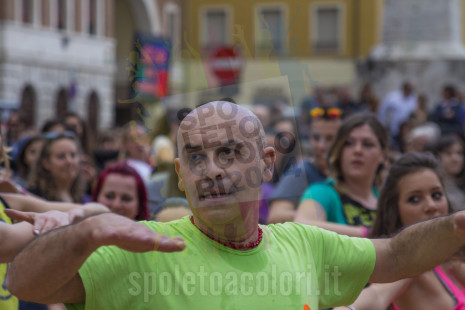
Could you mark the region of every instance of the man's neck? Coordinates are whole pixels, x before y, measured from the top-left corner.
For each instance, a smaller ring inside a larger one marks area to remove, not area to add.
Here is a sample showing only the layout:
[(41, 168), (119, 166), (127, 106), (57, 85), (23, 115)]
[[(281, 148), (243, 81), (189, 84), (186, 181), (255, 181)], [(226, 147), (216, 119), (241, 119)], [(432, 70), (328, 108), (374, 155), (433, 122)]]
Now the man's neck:
[(194, 225), (203, 233), (220, 243), (229, 243), (237, 245), (242, 245), (255, 242), (258, 238), (258, 215), (253, 219), (249, 217), (251, 219), (242, 219), (228, 223), (220, 224), (214, 224), (206, 223), (194, 215), (193, 220)]

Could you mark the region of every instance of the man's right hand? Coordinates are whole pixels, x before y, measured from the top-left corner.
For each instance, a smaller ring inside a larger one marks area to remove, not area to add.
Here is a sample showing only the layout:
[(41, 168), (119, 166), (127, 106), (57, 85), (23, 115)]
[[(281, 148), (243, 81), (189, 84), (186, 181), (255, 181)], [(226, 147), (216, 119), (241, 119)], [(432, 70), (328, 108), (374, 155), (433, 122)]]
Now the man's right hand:
[(155, 232), (144, 225), (122, 216), (110, 213), (107, 213), (89, 218), (85, 221), (85, 228), (88, 232), (86, 238), (89, 238), (89, 242), (93, 243), (96, 248), (107, 245), (114, 245), (128, 251), (135, 252), (162, 251), (160, 252), (175, 252), (184, 250), (185, 244), (182, 238), (177, 237), (171, 238)]

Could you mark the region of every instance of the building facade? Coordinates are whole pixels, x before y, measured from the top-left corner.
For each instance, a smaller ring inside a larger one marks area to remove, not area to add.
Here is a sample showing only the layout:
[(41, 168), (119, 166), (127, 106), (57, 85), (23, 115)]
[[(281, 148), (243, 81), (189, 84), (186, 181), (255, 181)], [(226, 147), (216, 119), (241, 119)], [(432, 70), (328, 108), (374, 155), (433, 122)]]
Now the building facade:
[(91, 128), (110, 125), (113, 121), (113, 115), (115, 59), (115, 41), (113, 37), (113, 0), (5, 0), (0, 3), (0, 100), (9, 107), (16, 107), (27, 126), (40, 126), (44, 120), (60, 117), (67, 111), (74, 111), (89, 121)]

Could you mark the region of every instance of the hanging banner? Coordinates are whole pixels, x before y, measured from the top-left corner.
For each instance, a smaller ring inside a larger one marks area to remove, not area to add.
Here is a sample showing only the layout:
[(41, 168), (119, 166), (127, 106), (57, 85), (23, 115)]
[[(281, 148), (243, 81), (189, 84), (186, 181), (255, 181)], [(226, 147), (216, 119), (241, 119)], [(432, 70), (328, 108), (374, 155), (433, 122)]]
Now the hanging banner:
[(145, 99), (149, 100), (164, 97), (168, 95), (168, 88), (169, 84), (168, 77), (171, 48), (171, 43), (168, 39), (147, 34), (137, 32), (135, 36), (135, 48), (139, 55), (136, 70), (137, 71), (136, 78), (133, 88), (136, 93), (136, 96), (140, 99)]

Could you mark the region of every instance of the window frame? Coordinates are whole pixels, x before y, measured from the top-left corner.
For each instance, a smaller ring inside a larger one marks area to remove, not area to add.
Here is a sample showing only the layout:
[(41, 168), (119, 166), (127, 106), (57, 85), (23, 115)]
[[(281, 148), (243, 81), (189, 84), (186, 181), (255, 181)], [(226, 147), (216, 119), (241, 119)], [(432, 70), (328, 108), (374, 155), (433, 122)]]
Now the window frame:
[(225, 14), (225, 38), (224, 43), (219, 45), (232, 45), (232, 33), (234, 16), (232, 7), (228, 5), (209, 5), (207, 6), (202, 6), (199, 10), (199, 45), (202, 50), (205, 50), (213, 47), (208, 39), (208, 33), (207, 16), (208, 12), (215, 11), (223, 11)]
[[(345, 29), (344, 25), (346, 24), (346, 9), (344, 4), (340, 2), (315, 2), (310, 5), (310, 16), (309, 20), (310, 36), (309, 40), (311, 52), (317, 54), (343, 54), (346, 48), (345, 45), (346, 38), (345, 37)], [(318, 40), (318, 11), (322, 9), (336, 9), (339, 15), (338, 22), (339, 22), (338, 29), (339, 34), (338, 39), (338, 44), (337, 48), (333, 50), (329, 50), (321, 49), (317, 48)]]
[(282, 46), (281, 50), (277, 52), (275, 50), (274, 55), (281, 56), (287, 54), (289, 49), (288, 44), (288, 35), (289, 31), (288, 27), (288, 5), (285, 3), (281, 3), (262, 3), (256, 4), (253, 11), (254, 31), (254, 37), (253, 41), (255, 49), (255, 55), (260, 56), (267, 56), (267, 54), (262, 50), (260, 34), (261, 33), (260, 26), (260, 21), (259, 17), (262, 11), (268, 9), (278, 9), (282, 14), (283, 29), (282, 30)]
[[(180, 47), (182, 38), (181, 35), (181, 19), (182, 21), (181, 11), (180, 7), (176, 4), (172, 3), (166, 3), (163, 8), (163, 30), (164, 36), (171, 39), (173, 47), (176, 46)], [(168, 21), (169, 23), (168, 17), (170, 14), (174, 14), (174, 27), (172, 37), (169, 37), (168, 30), (169, 26)]]

